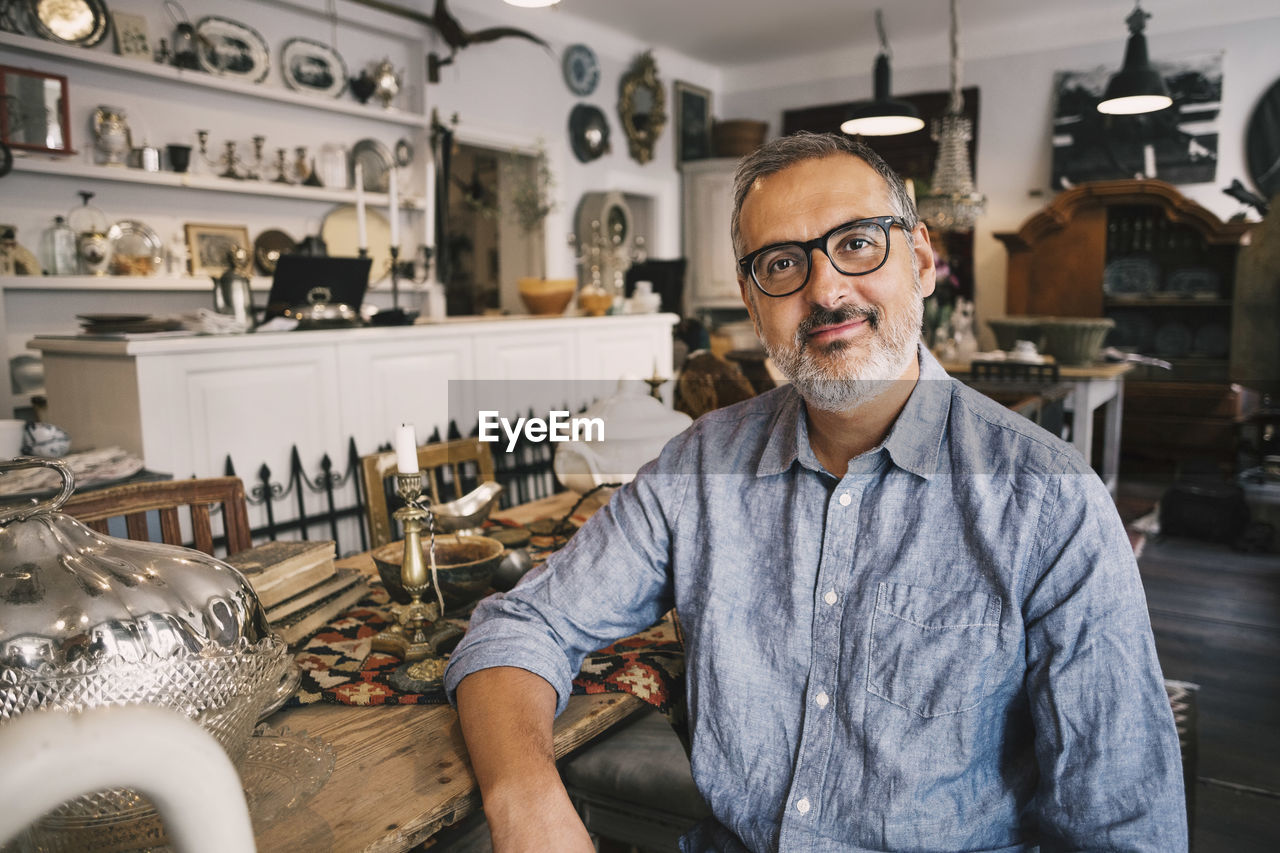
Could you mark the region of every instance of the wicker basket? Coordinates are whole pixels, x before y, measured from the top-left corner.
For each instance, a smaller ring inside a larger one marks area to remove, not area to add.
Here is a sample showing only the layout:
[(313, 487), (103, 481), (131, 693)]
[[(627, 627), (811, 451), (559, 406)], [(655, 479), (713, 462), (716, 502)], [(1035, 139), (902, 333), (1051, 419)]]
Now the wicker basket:
[(712, 142), (715, 155), (719, 157), (741, 157), (751, 153), (761, 146), (764, 142), (768, 127), (768, 122), (750, 120), (729, 120), (715, 122), (712, 131)]
[(1036, 345), (1038, 351), (1043, 350), (1043, 318), (1032, 316), (1010, 316), (990, 319), (986, 321), (996, 339), (997, 346), (1000, 350), (1011, 351), (1019, 340), (1030, 341)]
[(1088, 365), (1095, 361), (1106, 335), (1116, 325), (1112, 318), (1043, 318), (1042, 325), (1046, 352), (1054, 357), (1062, 365)]

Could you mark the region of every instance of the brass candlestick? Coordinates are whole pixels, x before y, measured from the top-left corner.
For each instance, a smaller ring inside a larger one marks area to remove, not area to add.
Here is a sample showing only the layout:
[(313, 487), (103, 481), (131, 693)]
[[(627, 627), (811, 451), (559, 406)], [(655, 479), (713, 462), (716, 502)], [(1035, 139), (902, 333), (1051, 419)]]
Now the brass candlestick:
[[(443, 602), (438, 585), (435, 580), (434, 541), (434, 520), (430, 511), (420, 504), (422, 480), (421, 473), (397, 475), (397, 492), (406, 504), (394, 513), (404, 529), (404, 547), (401, 570), (401, 584), (411, 599), (407, 605), (392, 605), (398, 623), (374, 636), (371, 642), (374, 650), (391, 654), (408, 662), (438, 657), (436, 650), (443, 637), (457, 632), (447, 627), (437, 629), (436, 622), (443, 613)], [(421, 537), (424, 528), (430, 536), (429, 558), (424, 558)], [(424, 592), (433, 588), (436, 594), (436, 601), (428, 603), (423, 601)]]

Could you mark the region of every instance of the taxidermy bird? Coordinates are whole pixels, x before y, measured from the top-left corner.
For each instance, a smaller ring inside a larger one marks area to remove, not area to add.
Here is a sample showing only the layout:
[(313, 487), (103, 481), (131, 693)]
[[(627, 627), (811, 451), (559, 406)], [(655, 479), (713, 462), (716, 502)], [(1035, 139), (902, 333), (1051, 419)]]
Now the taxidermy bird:
[(492, 42), (505, 37), (516, 37), (526, 39), (550, 51), (550, 46), (542, 39), (524, 30), (512, 27), (496, 27), (470, 32), (466, 31), (447, 8), (447, 0), (436, 0), (433, 13), (430, 17), (430, 24), (450, 48), (449, 55), (443, 58), (434, 53), (428, 54), (428, 81), (434, 83), (439, 82), (439, 69), (452, 63), (458, 51), (474, 44)]

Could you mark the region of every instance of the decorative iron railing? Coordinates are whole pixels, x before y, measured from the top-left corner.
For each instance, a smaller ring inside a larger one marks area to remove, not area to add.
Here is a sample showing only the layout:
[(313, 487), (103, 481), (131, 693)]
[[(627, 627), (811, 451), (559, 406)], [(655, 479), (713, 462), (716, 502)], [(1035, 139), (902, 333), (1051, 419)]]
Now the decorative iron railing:
[[(246, 497), (251, 508), (260, 507), (263, 521), (251, 530), (255, 539), (294, 538), (328, 538), (336, 541), (339, 555), (366, 550), (369, 542), (366, 521), (368, 498), (360, 471), (361, 455), (353, 438), (348, 440), (343, 468), (337, 471), (328, 452), (322, 455), (316, 468), (308, 471), (295, 444), (291, 447), (288, 471), (281, 481), (266, 463), (260, 464), (253, 479), (246, 482)], [(499, 503), (503, 507), (523, 503), (564, 490), (552, 472), (554, 444), (531, 441), (522, 433), (508, 452), (505, 444), (492, 444), (495, 478), (505, 487)], [(452, 476), (445, 468), (440, 499), (446, 501), (466, 493), (477, 485), (475, 468), (464, 468), (460, 483), (452, 483)], [(463, 437), (455, 422), (450, 421), (445, 438), (452, 439)], [(236, 466), (228, 454), (224, 467), (226, 475), (237, 476)], [(388, 494), (388, 506), (394, 509), (400, 502), (393, 489)], [(437, 428), (426, 441), (435, 442), (443, 440)], [(368, 452), (381, 452), (391, 448), (387, 443)], [(343, 524), (344, 519), (355, 519), (355, 524)], [(358, 532), (358, 538), (350, 532), (353, 526)], [(478, 435), (478, 426), (471, 431), (472, 436)]]

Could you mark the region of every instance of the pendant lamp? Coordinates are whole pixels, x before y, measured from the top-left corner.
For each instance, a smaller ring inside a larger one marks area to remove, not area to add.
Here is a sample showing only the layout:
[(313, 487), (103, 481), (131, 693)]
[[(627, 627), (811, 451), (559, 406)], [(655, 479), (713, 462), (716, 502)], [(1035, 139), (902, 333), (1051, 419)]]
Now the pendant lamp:
[(918, 207), (920, 216), (933, 228), (943, 231), (972, 229), (977, 217), (985, 210), (985, 197), (976, 191), (971, 166), (969, 143), (972, 139), (972, 121), (964, 115), (964, 99), (961, 91), (958, 26), (955, 0), (950, 0), (950, 96), (947, 112), (933, 124), (932, 138), (939, 144), (929, 194), (921, 199)]
[(1097, 104), (1097, 110), (1103, 114), (1129, 115), (1153, 112), (1170, 106), (1173, 102), (1159, 73), (1150, 65), (1146, 40), (1144, 33), (1145, 23), (1152, 16), (1140, 9), (1140, 4), (1135, 4), (1135, 8), (1126, 20), (1130, 34), (1126, 47), (1122, 69), (1110, 78), (1102, 101)]
[(874, 66), (874, 101), (855, 103), (848, 117), (841, 125), (841, 130), (849, 135), (881, 136), (905, 134), (922, 129), (924, 124), (915, 107), (907, 102), (896, 100), (891, 97), (889, 56), (890, 52), (883, 24), (881, 10), (876, 10), (875, 18), (880, 44), (880, 50)]

